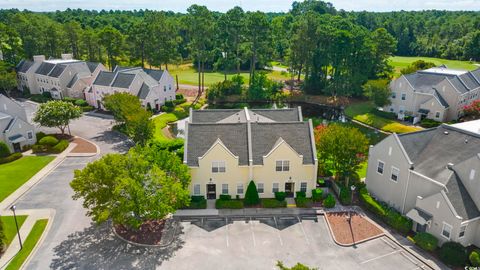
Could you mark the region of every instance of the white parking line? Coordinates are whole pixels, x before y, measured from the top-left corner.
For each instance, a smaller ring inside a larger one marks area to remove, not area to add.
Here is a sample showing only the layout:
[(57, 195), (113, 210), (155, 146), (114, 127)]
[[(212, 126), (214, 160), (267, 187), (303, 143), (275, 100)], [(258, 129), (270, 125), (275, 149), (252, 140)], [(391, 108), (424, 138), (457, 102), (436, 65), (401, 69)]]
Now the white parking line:
[(366, 260), (367, 261), (360, 262), (360, 264), (364, 264), (375, 260), (380, 259), (387, 256), (400, 252), (397, 250), (386, 254), (378, 256), (374, 258)]
[(250, 229), (252, 234), (253, 244), (254, 248), (256, 245), (256, 241), (253, 226), (254, 228), (254, 225), (252, 220), (250, 217), (250, 223), (249, 221), (250, 225)]
[(229, 232), (229, 225), (228, 220), (229, 219), (225, 218), (226, 226), (225, 225), (226, 231), (226, 244), (228, 248), (229, 246), (229, 235), (228, 230)]
[(275, 228), (277, 233), (278, 239), (279, 237), (280, 245), (283, 246), (283, 242), (281, 237), (280, 232), (278, 228), (278, 224), (277, 223), (275, 215), (273, 218), (275, 223), (276, 228)]
[(308, 246), (309, 244), (310, 246), (310, 242), (307, 236), (303, 227), (303, 225), (299, 217), (297, 215), (298, 222), (299, 220), (300, 227), (305, 238)]

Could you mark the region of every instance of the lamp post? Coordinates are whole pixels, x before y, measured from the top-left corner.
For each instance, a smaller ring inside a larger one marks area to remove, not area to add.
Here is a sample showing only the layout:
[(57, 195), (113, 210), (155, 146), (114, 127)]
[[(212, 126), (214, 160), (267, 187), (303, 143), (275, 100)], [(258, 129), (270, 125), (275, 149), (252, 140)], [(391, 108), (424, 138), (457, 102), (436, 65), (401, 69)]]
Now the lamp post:
[(353, 206), (353, 198), (354, 192), (356, 188), (355, 185), (353, 185), (349, 188), (351, 188), (351, 203)]
[(19, 239), (20, 249), (24, 248), (23, 247), (21, 237), (19, 231), (18, 223), (17, 220), (15, 210), (16, 210), (16, 206), (14, 205), (13, 204), (10, 208), (10, 209), (13, 213), (16, 227), (18, 238)]

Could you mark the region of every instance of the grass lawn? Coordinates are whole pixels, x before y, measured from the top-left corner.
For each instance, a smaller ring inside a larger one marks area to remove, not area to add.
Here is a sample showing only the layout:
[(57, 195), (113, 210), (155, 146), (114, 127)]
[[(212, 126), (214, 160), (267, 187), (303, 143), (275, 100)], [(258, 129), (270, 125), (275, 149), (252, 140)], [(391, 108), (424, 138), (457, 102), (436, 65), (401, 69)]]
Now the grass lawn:
[(364, 103), (359, 103), (348, 106), (345, 110), (345, 114), (349, 117), (361, 122), (377, 128), (387, 132), (405, 133), (412, 132), (420, 130), (420, 129), (412, 126), (408, 126), (392, 120), (384, 118), (374, 114), (371, 112), (374, 107), (372, 104), (366, 102)]
[(2, 201), (27, 181), (34, 175), (44, 167), (56, 157), (50, 156), (25, 156), (15, 161), (8, 163), (0, 165), (0, 202)]
[[(4, 231), (6, 239), (6, 245), (8, 246), (13, 240), (16, 236), (17, 230), (16, 232), (16, 227), (14, 217), (12, 216), (1, 216), (0, 219), (3, 223)], [(22, 224), (23, 224), (27, 217), (26, 215), (17, 215), (17, 220), (19, 228), (21, 228)]]
[(364, 161), (364, 162), (360, 164), (360, 168), (357, 171), (357, 173), (360, 178), (361, 180), (361, 178), (365, 178), (366, 177), (367, 171), (368, 161)]
[(21, 269), (20, 268), (38, 242), (46, 227), (49, 219), (41, 219), (36, 222), (33, 227), (31, 231), (23, 243), (23, 247), (10, 262), (5, 270)]
[[(179, 84), (192, 85), (198, 85), (198, 74), (191, 64), (183, 64), (185, 65), (173, 66), (169, 67), (169, 73), (174, 77), (178, 74)], [(205, 72), (205, 85), (209, 86), (216, 83), (224, 81), (224, 74), (221, 72)], [(291, 77), (287, 74), (282, 74), (282, 72), (276, 71), (267, 71), (269, 79), (278, 80), (287, 80)], [(241, 72), (241, 75), (244, 79), (245, 84), (249, 83), (249, 72)], [(227, 78), (230, 78), (236, 75), (235, 71), (234, 73), (227, 74)]]
[(444, 64), (449, 68), (456, 69), (473, 70), (479, 67), (475, 65), (472, 62), (468, 61), (451, 60), (438, 58), (424, 57), (412, 57), (394, 56), (389, 59), (391, 65), (394, 67), (395, 75), (398, 76), (400, 75), (400, 70), (408, 66), (412, 63), (418, 60), (423, 60), (427, 62), (432, 62), (438, 66)]
[(159, 116), (154, 118), (153, 120), (155, 125), (155, 128), (154, 139), (161, 141), (167, 141), (172, 139), (166, 137), (164, 134), (162, 129), (166, 127), (168, 123), (177, 121), (178, 119), (176, 115), (172, 113), (164, 113)]

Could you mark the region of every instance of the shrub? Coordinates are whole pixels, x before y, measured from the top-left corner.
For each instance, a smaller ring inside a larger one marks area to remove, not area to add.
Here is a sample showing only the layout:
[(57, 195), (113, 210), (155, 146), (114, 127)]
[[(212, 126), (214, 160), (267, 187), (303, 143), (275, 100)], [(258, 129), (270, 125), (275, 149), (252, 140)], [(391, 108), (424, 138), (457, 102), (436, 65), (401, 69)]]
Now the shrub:
[(312, 205), (312, 200), (311, 198), (301, 197), (296, 197), (295, 199), (296, 205), (297, 207), (302, 208), (310, 208)]
[(377, 116), (388, 119), (393, 120), (395, 120), (397, 118), (395, 114), (396, 113), (390, 112), (377, 110), (375, 107), (374, 109), (372, 109), (371, 113)]
[(313, 189), (312, 192), (312, 200), (315, 202), (320, 202), (322, 200), (323, 196), (323, 190), (319, 188), (315, 189)]
[(3, 253), (6, 246), (6, 237), (4, 231), (3, 223), (1, 219), (0, 220), (0, 254), (2, 254)]
[(30, 150), (32, 147), (32, 145), (26, 144), (27, 145), (23, 145), (22, 148), (22, 152), (24, 152)]
[(183, 99), (184, 99), (184, 98), (183, 94), (176, 94), (175, 98), (176, 96), (176, 100)]
[(16, 160), (21, 158), (22, 156), (22, 154), (20, 153), (14, 153), (7, 157), (1, 158), (0, 159), (0, 164), (3, 164), (15, 161)]
[(399, 212), (392, 208), (387, 208), (385, 219), (386, 223), (398, 231), (404, 234), (408, 233), (411, 230), (412, 226), (412, 221), (406, 217), (401, 215)]
[(425, 118), (426, 119), (421, 120), (420, 125), (422, 127), (427, 128), (431, 128), (439, 126), (441, 123), (442, 122), (438, 122), (434, 120)]
[(34, 94), (36, 95), (31, 95), (30, 99), (35, 102), (40, 103), (44, 103), (52, 99), (50, 98), (48, 98), (44, 96), (39, 94)]
[(428, 233), (424, 232), (420, 232), (415, 235), (413, 239), (414, 239), (415, 244), (416, 244), (421, 248), (428, 251), (432, 251), (436, 249), (437, 248), (438, 240), (436, 237)]
[(215, 205), (217, 209), (241, 209), (245, 206), (244, 205), (242, 200), (225, 200), (217, 199)]
[(471, 252), (469, 256), (469, 260), (472, 266), (477, 267), (479, 267), (480, 265), (480, 250), (476, 249)]
[(253, 180), (251, 180), (247, 188), (245, 195), (244, 204), (247, 206), (251, 206), (258, 205), (260, 202), (259, 195), (255, 184)]
[(87, 105), (89, 106), (82, 106), (81, 108), (83, 112), (87, 112), (92, 111), (95, 109), (93, 108), (95, 107), (91, 106)]
[(342, 185), (340, 187), (339, 201), (340, 199), (341, 204), (345, 205), (349, 205), (352, 203), (351, 198), (351, 192), (350, 188), (346, 187)]
[(7, 144), (2, 141), (0, 141), (0, 158), (8, 157), (11, 153), (9, 148)]
[(225, 194), (221, 194), (219, 197), (220, 200), (231, 200), (231, 195)]
[(205, 200), (205, 197), (202, 195), (193, 195), (195, 196), (191, 196), (191, 201), (195, 202), (199, 202)]
[(37, 141), (39, 141), (46, 136), (48, 136), (43, 132), (37, 132), (36, 135)]
[(183, 208), (186, 209), (206, 209), (207, 205), (207, 201), (205, 200), (204, 196), (191, 196), (190, 205)]
[(63, 101), (73, 103), (71, 104), (75, 104), (75, 103), (77, 99), (69, 97), (65, 97), (64, 96)]
[(46, 136), (39, 140), (38, 144), (45, 146), (50, 146), (52, 147), (58, 144), (60, 142), (55, 137), (51, 136)]
[(286, 197), (286, 193), (284, 192), (275, 192), (275, 199), (277, 199), (279, 201), (284, 201)]
[(172, 112), (174, 111), (174, 107), (169, 107), (164, 105), (160, 107), (161, 111), (168, 112)]
[(69, 143), (67, 140), (62, 140), (52, 148), (51, 152), (53, 153), (57, 153), (57, 154), (62, 152), (68, 147)]
[(331, 208), (335, 207), (336, 202), (334, 196), (332, 194), (328, 194), (326, 198), (325, 198), (323, 202), (323, 206), (326, 208)]
[(186, 99), (175, 99), (177, 100), (173, 100), (173, 103), (176, 105), (178, 105), (186, 102)]
[(360, 200), (367, 209), (368, 210), (373, 213), (378, 215), (381, 217), (385, 216), (386, 213), (384, 208), (374, 199), (369, 195), (367, 189), (362, 187), (359, 191), (360, 195)]
[(46, 151), (46, 147), (43, 146), (38, 144), (36, 144), (32, 146), (32, 152), (35, 153), (39, 153), (44, 152)]
[(164, 105), (164, 106), (169, 107), (173, 107), (171, 108), (175, 107), (175, 105), (173, 101), (166, 101)]
[(286, 200), (280, 201), (276, 199), (271, 198), (267, 198), (265, 199), (261, 199), (261, 204), (263, 208), (282, 208), (287, 206)]
[(46, 98), (51, 99), (52, 97), (50, 92), (44, 92), (43, 91), (42, 96)]
[(306, 193), (303, 191), (297, 191), (296, 194), (297, 199), (299, 197), (307, 198), (306, 197)]
[(76, 105), (81, 107), (88, 106), (88, 105), (87, 101), (86, 101), (82, 99), (78, 99), (73, 103)]
[(438, 253), (439, 256), (442, 261), (448, 265), (453, 266), (464, 266), (467, 260), (467, 253), (465, 247), (463, 247), (460, 243), (454, 242), (450, 241), (452, 242), (447, 242), (443, 244)]

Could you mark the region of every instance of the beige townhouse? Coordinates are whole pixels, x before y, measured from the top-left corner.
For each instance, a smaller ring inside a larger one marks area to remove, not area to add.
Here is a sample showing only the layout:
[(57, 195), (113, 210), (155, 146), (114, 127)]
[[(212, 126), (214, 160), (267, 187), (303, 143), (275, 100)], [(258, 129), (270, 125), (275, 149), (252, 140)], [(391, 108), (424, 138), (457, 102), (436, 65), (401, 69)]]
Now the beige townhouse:
[(294, 197), (296, 191), (305, 191), (309, 197), (316, 184), (318, 163), (313, 135), (313, 129), (311, 120), (304, 122), (300, 107), (289, 109), (249, 109), (203, 110), (191, 110), (185, 130), (185, 136), (184, 163), (189, 166), (192, 177), (190, 188), (192, 195), (203, 195), (210, 199), (217, 199), (221, 193), (243, 198), (248, 184), (252, 179), (256, 184), (260, 197), (272, 198), (277, 191), (287, 192), (287, 196)]
[(0, 95), (0, 140), (7, 144), (11, 152), (20, 152), (25, 145), (31, 145), (36, 143), (35, 127), (28, 121), (26, 112), (24, 107), (15, 101), (1, 94)]
[(175, 93), (174, 80), (167, 70), (162, 70), (144, 69), (140, 67), (123, 67), (117, 66), (112, 72), (104, 71), (100, 72), (92, 84), (91, 88), (86, 91), (86, 99), (89, 104), (97, 108), (103, 108), (102, 101), (104, 96), (118, 92), (126, 92), (138, 97), (144, 107), (159, 110), (162, 105), (167, 101), (171, 101), (175, 99)]
[(463, 115), (463, 107), (470, 104), (474, 101), (480, 99), (480, 68), (473, 71), (458, 70), (450, 69), (445, 66), (441, 66), (425, 70), (421, 70), (411, 74), (403, 75), (397, 79), (392, 81), (390, 85), (392, 93), (390, 99), (392, 105), (385, 106), (383, 110), (398, 113), (400, 120), (406, 115), (415, 116), (417, 121), (421, 119), (426, 118), (442, 122), (456, 120)]
[(480, 120), (453, 125), (442, 125), (438, 127), (401, 135), (393, 134), (374, 146), (370, 148), (366, 181), (367, 188), (371, 194), (379, 200), (385, 202), (413, 220), (413, 230), (419, 232), (429, 232), (439, 239), (440, 244), (446, 241), (455, 241), (467, 246), (471, 244), (480, 246)]

